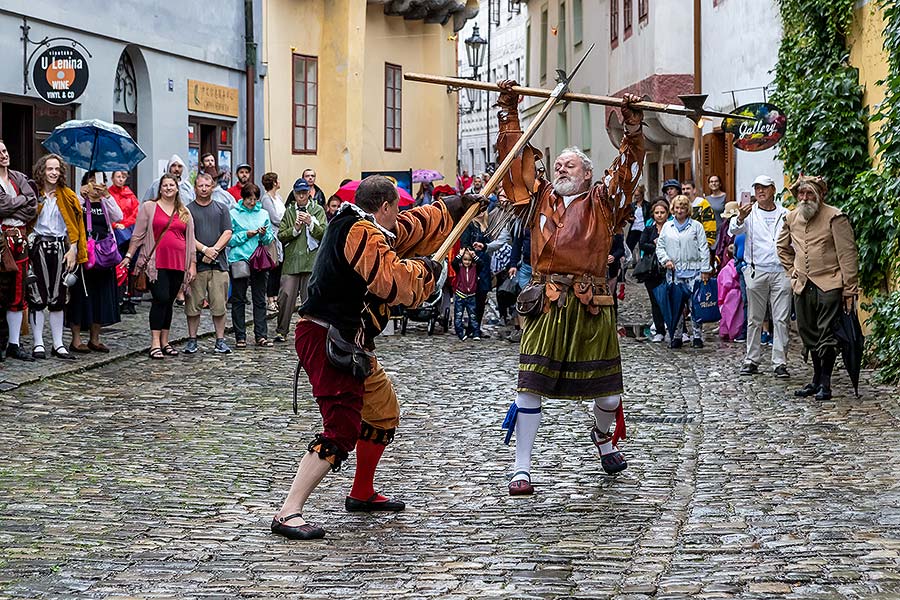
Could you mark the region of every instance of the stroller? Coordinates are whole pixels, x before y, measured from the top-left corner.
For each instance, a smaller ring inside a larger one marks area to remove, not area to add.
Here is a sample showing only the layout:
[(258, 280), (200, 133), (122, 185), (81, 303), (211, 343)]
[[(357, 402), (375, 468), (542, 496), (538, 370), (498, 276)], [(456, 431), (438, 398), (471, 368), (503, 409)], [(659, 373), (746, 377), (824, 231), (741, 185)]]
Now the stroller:
[(450, 325), (450, 311), (449, 302), (445, 303), (443, 289), (447, 279), (448, 267), (446, 260), (442, 263), (443, 268), (431, 297), (418, 307), (410, 309), (403, 307), (402, 312), (400, 330), (401, 335), (405, 335), (409, 321), (428, 323), (427, 332), (429, 336), (434, 334), (437, 325), (441, 325), (443, 333), (447, 333)]

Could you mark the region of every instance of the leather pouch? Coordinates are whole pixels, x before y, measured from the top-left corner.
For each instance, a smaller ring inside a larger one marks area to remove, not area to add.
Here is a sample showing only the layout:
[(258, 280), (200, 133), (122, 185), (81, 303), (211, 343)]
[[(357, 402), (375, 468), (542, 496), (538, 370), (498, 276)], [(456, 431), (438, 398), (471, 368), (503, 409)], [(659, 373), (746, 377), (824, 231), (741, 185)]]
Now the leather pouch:
[(532, 282), (527, 285), (519, 294), (516, 301), (516, 309), (522, 316), (531, 317), (536, 317), (542, 314), (544, 306), (545, 294), (545, 284)]
[(329, 363), (336, 368), (351, 374), (355, 377), (363, 379), (371, 375), (374, 369), (374, 354), (352, 343), (346, 341), (341, 335), (339, 330), (333, 326), (329, 326), (326, 341), (326, 353)]

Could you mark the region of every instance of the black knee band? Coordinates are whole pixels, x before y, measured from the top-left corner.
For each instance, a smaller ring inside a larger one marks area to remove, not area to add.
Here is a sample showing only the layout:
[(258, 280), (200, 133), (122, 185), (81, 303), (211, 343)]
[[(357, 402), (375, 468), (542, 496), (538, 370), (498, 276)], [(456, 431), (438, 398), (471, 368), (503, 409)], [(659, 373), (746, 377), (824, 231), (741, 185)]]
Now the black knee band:
[(324, 460), (332, 464), (331, 471), (336, 473), (340, 470), (342, 462), (347, 459), (348, 453), (342, 450), (333, 442), (325, 438), (321, 434), (317, 434), (313, 441), (309, 443), (307, 451), (317, 453), (320, 459)]
[(395, 433), (395, 428), (387, 429), (388, 430), (376, 428), (366, 422), (362, 422), (360, 437), (359, 439), (370, 441), (377, 444), (388, 445), (393, 441)]

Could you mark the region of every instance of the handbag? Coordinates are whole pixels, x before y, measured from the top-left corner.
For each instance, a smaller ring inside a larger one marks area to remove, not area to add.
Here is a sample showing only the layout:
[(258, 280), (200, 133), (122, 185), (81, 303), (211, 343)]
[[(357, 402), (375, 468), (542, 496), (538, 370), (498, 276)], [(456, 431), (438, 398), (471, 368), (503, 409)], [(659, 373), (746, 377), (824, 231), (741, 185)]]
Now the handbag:
[(119, 245), (129, 242), (133, 235), (134, 225), (121, 229), (114, 228), (114, 233), (116, 240)]
[(257, 247), (251, 255), (249, 259), (249, 266), (252, 271), (268, 271), (276, 267), (276, 263), (273, 259), (266, 246), (258, 243)]
[(363, 379), (371, 375), (374, 370), (375, 357), (373, 353), (368, 351), (353, 343), (347, 342), (341, 335), (339, 330), (334, 325), (329, 325), (326, 340), (326, 355), (330, 364), (336, 368), (349, 373), (356, 378)]
[(643, 283), (657, 281), (663, 279), (663, 275), (661, 267), (655, 253), (646, 253), (640, 259), (633, 272), (633, 277), (639, 282)]
[(5, 273), (16, 273), (19, 271), (19, 267), (15, 260), (14, 256), (5, 232), (0, 231), (0, 272)]
[(711, 323), (721, 321), (721, 315), (718, 303), (718, 287), (716, 278), (710, 278), (707, 282), (695, 281), (692, 296), (691, 303), (692, 319), (697, 322), (704, 323)]
[[(132, 289), (137, 292), (143, 293), (149, 290), (149, 282), (146, 272), (149, 261), (155, 252), (162, 237), (170, 227), (177, 211), (173, 211), (165, 227), (155, 239), (153, 247), (141, 264), (135, 266), (132, 277)], [(150, 226), (152, 229), (152, 220)]]
[(531, 282), (520, 292), (516, 300), (516, 308), (520, 315), (528, 317), (536, 317), (542, 314), (544, 309), (545, 291), (545, 283), (539, 283)]
[(251, 273), (250, 263), (246, 260), (240, 260), (230, 264), (231, 277), (234, 279), (241, 279), (250, 277)]
[[(87, 269), (98, 268), (111, 268), (120, 263), (122, 259), (114, 233), (111, 230), (105, 237), (96, 240), (89, 235), (87, 240), (88, 258)], [(86, 209), (87, 217), (87, 230), (89, 234), (92, 232), (92, 212), (90, 209), (90, 202), (88, 201)], [(109, 220), (106, 208), (101, 200), (101, 207), (109, 228)]]

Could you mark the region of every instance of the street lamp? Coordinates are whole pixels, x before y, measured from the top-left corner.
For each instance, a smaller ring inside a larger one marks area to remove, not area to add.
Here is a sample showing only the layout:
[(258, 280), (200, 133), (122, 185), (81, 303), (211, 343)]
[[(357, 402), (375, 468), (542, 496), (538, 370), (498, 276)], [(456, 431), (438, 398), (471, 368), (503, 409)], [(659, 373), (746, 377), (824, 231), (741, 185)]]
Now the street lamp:
[(482, 65), (484, 58), (486, 49), (488, 42), (480, 36), (478, 25), (474, 24), (472, 35), (464, 41), (466, 48), (467, 57), (469, 66), (473, 70), (475, 79), (478, 79), (478, 70)]

